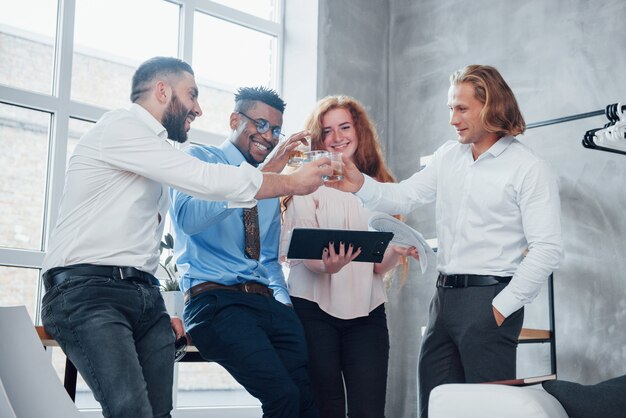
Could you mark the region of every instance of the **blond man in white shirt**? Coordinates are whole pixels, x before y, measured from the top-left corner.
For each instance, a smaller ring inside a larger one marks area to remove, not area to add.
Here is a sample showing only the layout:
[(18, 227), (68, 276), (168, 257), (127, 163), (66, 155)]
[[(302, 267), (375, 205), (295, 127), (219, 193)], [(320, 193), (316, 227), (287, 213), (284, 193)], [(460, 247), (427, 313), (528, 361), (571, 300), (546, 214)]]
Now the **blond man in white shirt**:
[(360, 173), (350, 161), (345, 161), (345, 180), (332, 186), (355, 193), (369, 209), (390, 213), (407, 213), (423, 204), (436, 201), (437, 230), (439, 246), (437, 291), (431, 303), (429, 322), (421, 349), (419, 371), (420, 417), (426, 418), (428, 413), (428, 397), (433, 388), (443, 383), (482, 382), (515, 378), (517, 341), (523, 320), (523, 306), (534, 299), (552, 271), (558, 267), (562, 254), (559, 199), (557, 182), (547, 165), (514, 137), (524, 132), (525, 124), (513, 92), (494, 67), (472, 64), (451, 74), (448, 101), (451, 125), (456, 129), (457, 141), (448, 141), (437, 150), (427, 167), (401, 183), (379, 183)]
[(202, 112), (197, 100), (198, 90), (191, 67), (177, 58), (156, 57), (141, 64), (133, 77), (130, 108), (109, 111), (80, 139), (69, 162), (57, 223), (50, 240), (42, 269), (46, 291), (42, 305), (42, 322), (77, 368), (102, 406), (104, 417), (169, 417), (172, 406), (172, 388), (175, 338), (184, 336), (181, 319), (168, 317), (154, 274), (159, 263), (159, 247), (169, 203), (168, 185), (202, 199), (228, 201), (230, 207), (252, 207), (260, 199), (288, 194), (308, 194), (322, 185), (322, 176), (331, 173), (328, 159), (305, 165), (293, 175), (263, 173), (245, 162), (238, 167), (205, 163), (171, 146), (166, 139), (185, 142), (191, 124)]

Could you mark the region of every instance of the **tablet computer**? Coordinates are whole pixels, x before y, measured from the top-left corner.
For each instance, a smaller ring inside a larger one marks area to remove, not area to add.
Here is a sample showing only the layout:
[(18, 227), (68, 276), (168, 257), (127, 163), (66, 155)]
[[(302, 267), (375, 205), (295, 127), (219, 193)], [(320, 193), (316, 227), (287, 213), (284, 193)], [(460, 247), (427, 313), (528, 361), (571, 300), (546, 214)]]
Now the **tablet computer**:
[(294, 228), (291, 235), (291, 239), (287, 255), (288, 259), (321, 259), (323, 250), (331, 241), (334, 243), (335, 251), (339, 252), (339, 243), (343, 241), (346, 246), (352, 243), (355, 249), (361, 247), (362, 251), (354, 261), (361, 262), (369, 262), (378, 263), (382, 261), (386, 249), (394, 234), (390, 232), (365, 231), (310, 228)]

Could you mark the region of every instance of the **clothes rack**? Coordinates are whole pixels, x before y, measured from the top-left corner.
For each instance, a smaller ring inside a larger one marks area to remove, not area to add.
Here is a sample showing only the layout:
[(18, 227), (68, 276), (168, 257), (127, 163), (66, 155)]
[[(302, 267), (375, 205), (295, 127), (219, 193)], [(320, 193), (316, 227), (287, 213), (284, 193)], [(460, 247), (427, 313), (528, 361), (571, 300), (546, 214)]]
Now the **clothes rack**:
[[(607, 105), (604, 110), (599, 110), (578, 114), (552, 119), (528, 124), (526, 129), (531, 129), (545, 126), (567, 122), (597, 116), (606, 115), (610, 122), (605, 125), (604, 128), (614, 125), (617, 122), (616, 115), (609, 116), (609, 110), (612, 105), (615, 112), (619, 106), (619, 114), (626, 112), (626, 105), (620, 106), (617, 104)], [(595, 132), (603, 128), (601, 128), (587, 131), (582, 141), (582, 144), (585, 148), (626, 155), (626, 151), (624, 151), (595, 144), (593, 140)], [(626, 123), (626, 120), (620, 120), (619, 123)], [(624, 145), (626, 145), (626, 138), (624, 138)]]

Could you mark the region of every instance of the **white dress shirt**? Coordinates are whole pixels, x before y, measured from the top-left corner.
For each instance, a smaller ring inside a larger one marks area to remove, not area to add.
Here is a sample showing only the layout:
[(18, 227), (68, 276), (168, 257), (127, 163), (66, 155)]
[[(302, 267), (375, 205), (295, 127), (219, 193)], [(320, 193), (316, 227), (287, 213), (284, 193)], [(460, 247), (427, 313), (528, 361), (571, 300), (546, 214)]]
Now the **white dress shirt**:
[(557, 182), (546, 163), (538, 158), (514, 137), (503, 137), (474, 162), (470, 146), (454, 141), (447, 142), (436, 151), (430, 163), (421, 171), (400, 183), (379, 183), (366, 176), (364, 185), (356, 194), (370, 209), (390, 213), (407, 213), (421, 205), (436, 200), (436, 212), (438, 241), (437, 266), (439, 271), (445, 274), (465, 274), (514, 276), (508, 286), (494, 298), (493, 306), (506, 317), (534, 299), (551, 272), (557, 268), (562, 256), (560, 217), (560, 205)]
[(159, 247), (169, 203), (167, 185), (202, 199), (230, 201), (229, 207), (252, 207), (256, 202), (254, 198), (263, 181), (262, 173), (245, 162), (239, 167), (222, 164), (207, 164), (175, 148), (166, 141), (167, 135), (165, 128), (143, 107), (133, 103), (129, 109), (118, 109), (107, 113), (80, 139), (69, 162), (64, 191), (60, 204), (58, 220), (49, 242), (48, 250), (43, 262), (42, 273), (51, 268), (84, 263), (103, 265), (130, 266), (151, 273), (157, 270), (159, 259)]

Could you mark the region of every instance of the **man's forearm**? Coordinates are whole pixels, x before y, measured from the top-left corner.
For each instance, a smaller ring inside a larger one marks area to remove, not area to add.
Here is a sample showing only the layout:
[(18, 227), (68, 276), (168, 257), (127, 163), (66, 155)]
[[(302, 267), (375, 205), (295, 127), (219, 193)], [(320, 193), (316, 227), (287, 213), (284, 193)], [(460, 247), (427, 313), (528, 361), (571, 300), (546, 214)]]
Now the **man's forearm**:
[(269, 173), (263, 172), (263, 181), (255, 197), (258, 200), (272, 198), (294, 194), (295, 189), (294, 184), (294, 180), (292, 176), (273, 173)]
[(304, 165), (296, 171), (290, 174), (262, 173), (263, 177), (263, 181), (255, 197), (257, 200), (289, 195), (306, 195), (311, 193), (318, 189), (323, 183), (322, 177), (332, 175), (332, 169), (330, 165), (330, 160), (326, 157)]
[(508, 317), (512, 313), (518, 309), (534, 300), (541, 288), (547, 280), (549, 275), (558, 267), (562, 253), (561, 246), (557, 243), (536, 243), (519, 265), (512, 281), (493, 299), (493, 305), (504, 317)]

